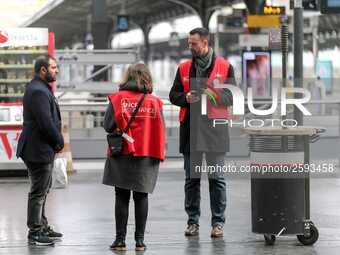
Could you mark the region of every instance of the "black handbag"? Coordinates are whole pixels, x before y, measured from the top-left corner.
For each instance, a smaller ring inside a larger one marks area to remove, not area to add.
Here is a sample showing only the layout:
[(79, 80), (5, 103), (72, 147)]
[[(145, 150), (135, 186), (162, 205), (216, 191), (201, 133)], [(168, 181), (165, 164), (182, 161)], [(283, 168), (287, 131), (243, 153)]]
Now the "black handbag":
[(146, 95), (145, 93), (141, 98), (132, 115), (123, 133), (121, 130), (118, 130), (114, 132), (107, 135), (107, 140), (110, 153), (110, 156), (113, 157), (117, 157), (121, 155), (122, 155), (123, 146), (125, 137), (124, 139), (123, 135), (126, 134), (132, 123), (144, 99)]

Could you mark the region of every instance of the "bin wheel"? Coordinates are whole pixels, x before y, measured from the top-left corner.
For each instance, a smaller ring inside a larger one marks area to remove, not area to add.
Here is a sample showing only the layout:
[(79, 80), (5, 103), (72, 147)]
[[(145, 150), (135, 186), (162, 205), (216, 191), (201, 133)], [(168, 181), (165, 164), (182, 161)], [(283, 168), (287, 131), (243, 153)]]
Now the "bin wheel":
[(312, 224), (310, 226), (310, 235), (307, 236), (303, 235), (297, 235), (298, 240), (304, 245), (311, 245), (315, 243), (318, 239), (319, 235), (318, 229)]
[(268, 245), (274, 245), (275, 241), (276, 241), (276, 239), (275, 235), (264, 235), (265, 243)]

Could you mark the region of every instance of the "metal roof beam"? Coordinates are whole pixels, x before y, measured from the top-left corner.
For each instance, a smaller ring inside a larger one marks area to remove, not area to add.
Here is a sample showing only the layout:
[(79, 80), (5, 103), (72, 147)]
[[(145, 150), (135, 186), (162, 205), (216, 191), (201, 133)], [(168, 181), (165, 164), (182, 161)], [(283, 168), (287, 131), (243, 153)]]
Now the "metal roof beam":
[(21, 25), (19, 26), (23, 27), (26, 27), (37, 21), (44, 16), (49, 13), (55, 8), (60, 5), (60, 4), (64, 2), (64, 0), (55, 0), (49, 5), (48, 5), (40, 11), (34, 15), (35, 16), (25, 22)]

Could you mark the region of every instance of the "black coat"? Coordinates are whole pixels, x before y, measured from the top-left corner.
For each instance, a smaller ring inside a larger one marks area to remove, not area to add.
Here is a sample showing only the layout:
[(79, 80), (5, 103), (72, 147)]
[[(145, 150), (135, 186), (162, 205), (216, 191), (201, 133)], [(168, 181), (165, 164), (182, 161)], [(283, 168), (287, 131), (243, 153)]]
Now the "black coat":
[(64, 146), (63, 136), (61, 130), (61, 118), (60, 111), (57, 100), (54, 96), (50, 85), (44, 82), (43, 80), (36, 76), (32, 80), (26, 87), (25, 93), (23, 99), (23, 116), (24, 118), (23, 129), (18, 142), (17, 153), (17, 157), (21, 157), (24, 162), (52, 163), (56, 152), (61, 150)]
[[(229, 151), (229, 134), (227, 125), (219, 125), (212, 129), (212, 120), (208, 119), (207, 117), (200, 114), (201, 110), (201, 103), (189, 104), (186, 100), (186, 94), (184, 91), (184, 87), (181, 81), (179, 69), (178, 69), (171, 89), (169, 95), (170, 102), (175, 105), (181, 107), (186, 107), (187, 109), (184, 122), (180, 124), (180, 153), (189, 153), (191, 150), (196, 151), (219, 152), (225, 152)], [(226, 106), (231, 106), (233, 102), (232, 94), (229, 90), (225, 89), (218, 93), (222, 101), (222, 105)], [(227, 84), (231, 84), (236, 85), (233, 66), (230, 64), (227, 78), (225, 82)], [(216, 57), (213, 53), (213, 59), (209, 67), (203, 74), (203, 77), (208, 78), (214, 66)], [(196, 77), (196, 69), (194, 63), (195, 59), (194, 58), (190, 69), (190, 80)], [(199, 90), (193, 86), (196, 84), (190, 83), (191, 90)], [(192, 116), (190, 119), (190, 112)]]

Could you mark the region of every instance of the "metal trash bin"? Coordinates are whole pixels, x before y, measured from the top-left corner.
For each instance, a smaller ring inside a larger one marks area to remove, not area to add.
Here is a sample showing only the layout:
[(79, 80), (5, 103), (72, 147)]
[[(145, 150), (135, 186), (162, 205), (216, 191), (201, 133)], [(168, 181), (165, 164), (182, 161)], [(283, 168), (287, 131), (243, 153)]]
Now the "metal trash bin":
[(252, 221), (252, 232), (257, 233), (264, 234), (266, 244), (273, 245), (278, 235), (297, 235), (298, 240), (305, 245), (311, 245), (317, 241), (319, 234), (317, 229), (310, 219), (310, 194), (309, 171), (305, 171), (304, 168), (309, 165), (309, 143), (315, 142), (319, 139), (319, 134), (325, 131), (321, 128), (300, 126), (298, 127), (284, 129), (277, 127), (245, 128), (244, 132), (250, 136), (250, 151), (252, 172), (251, 175), (251, 199)]

